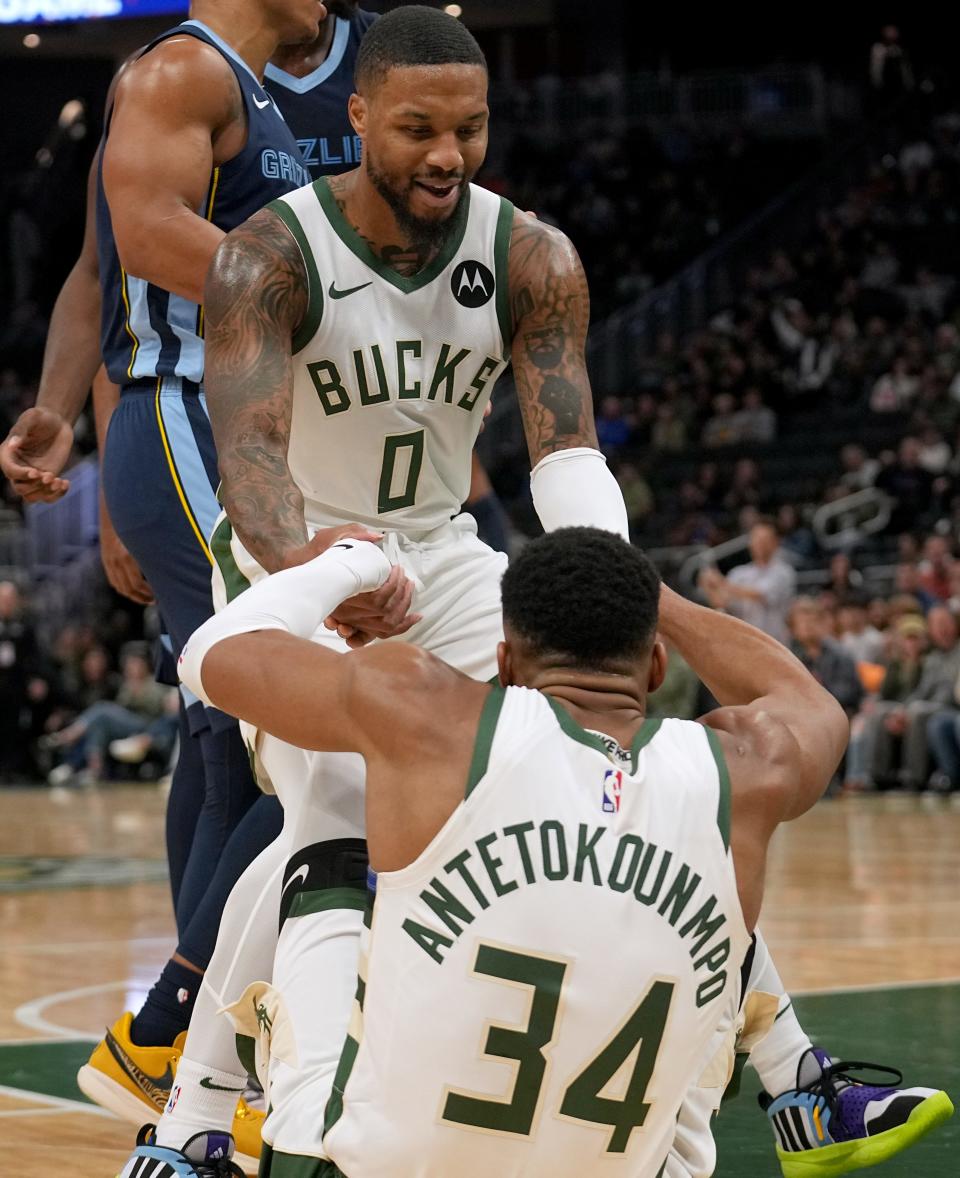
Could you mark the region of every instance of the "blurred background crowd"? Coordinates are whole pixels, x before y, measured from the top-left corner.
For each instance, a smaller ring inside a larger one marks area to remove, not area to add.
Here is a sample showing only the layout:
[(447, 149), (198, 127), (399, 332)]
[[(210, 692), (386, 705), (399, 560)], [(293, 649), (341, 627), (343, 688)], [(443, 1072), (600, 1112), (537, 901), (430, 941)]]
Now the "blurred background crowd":
[[(492, 153), (480, 181), (563, 228), (574, 239), (590, 279), (593, 313), (589, 356), (600, 442), (622, 486), (635, 541), (650, 550), (669, 582), (712, 606), (739, 614), (788, 643), (851, 715), (852, 742), (835, 789), (960, 789), (960, 288), (960, 96), (931, 36), (890, 26), (877, 31), (850, 15), (828, 52), (812, 34), (771, 66), (719, 25), (713, 48), (696, 57), (679, 27), (657, 29), (664, 49), (628, 48), (616, 20), (586, 47), (555, 28), (535, 39), (530, 27), (493, 22), (476, 30), (492, 61)], [(95, 441), (90, 421), (78, 425), (73, 488), (63, 503), (25, 508), (4, 485), (0, 507), (0, 781), (46, 780), (61, 787), (129, 775), (163, 776), (175, 747), (177, 701), (151, 680), (158, 619), (110, 590), (98, 562)], [(93, 58), (50, 77), (53, 97), (28, 126), (8, 129), (10, 167), (0, 190), (0, 432), (34, 399), (51, 303), (79, 247), (85, 171), (97, 140), (111, 61)], [(522, 433), (507, 377), (479, 448), (509, 521), (508, 543), (516, 547), (535, 531)], [(661, 714), (694, 716), (710, 702), (683, 662), (676, 657), (652, 706)], [(15, 85), (23, 55), (18, 45), (7, 85)]]

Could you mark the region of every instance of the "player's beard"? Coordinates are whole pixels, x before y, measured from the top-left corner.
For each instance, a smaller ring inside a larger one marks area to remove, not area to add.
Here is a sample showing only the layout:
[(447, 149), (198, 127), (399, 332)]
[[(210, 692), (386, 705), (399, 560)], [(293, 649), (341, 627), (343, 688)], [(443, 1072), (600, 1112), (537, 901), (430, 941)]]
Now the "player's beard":
[(324, 4), (329, 15), (339, 17), (346, 20), (352, 20), (358, 8), (358, 0), (324, 0)]
[(386, 173), (379, 170), (367, 156), (365, 164), (370, 181), (391, 209), (401, 231), (409, 237), (409, 245), (433, 254), (440, 251), (457, 223), (467, 185), (466, 178), (460, 182), (460, 193), (456, 204), (445, 217), (419, 217), (410, 209), (410, 196), (412, 184), (404, 191), (400, 190)]

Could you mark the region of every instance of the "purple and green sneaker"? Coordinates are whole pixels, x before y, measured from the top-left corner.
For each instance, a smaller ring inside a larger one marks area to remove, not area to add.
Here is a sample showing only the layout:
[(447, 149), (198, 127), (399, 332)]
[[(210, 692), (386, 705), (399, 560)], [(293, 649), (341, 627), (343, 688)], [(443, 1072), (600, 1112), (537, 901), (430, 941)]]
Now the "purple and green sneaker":
[(894, 1085), (902, 1082), (902, 1074), (895, 1069), (854, 1061), (835, 1062), (823, 1051), (815, 1047), (805, 1052), (798, 1067), (797, 1088), (774, 1097), (762, 1092), (758, 1100), (770, 1119), (776, 1139), (776, 1148), (784, 1178), (832, 1178), (884, 1162), (906, 1149), (953, 1114), (953, 1105), (946, 1092), (922, 1087), (906, 1088), (868, 1084), (852, 1078), (847, 1072), (866, 1069), (892, 1076)]

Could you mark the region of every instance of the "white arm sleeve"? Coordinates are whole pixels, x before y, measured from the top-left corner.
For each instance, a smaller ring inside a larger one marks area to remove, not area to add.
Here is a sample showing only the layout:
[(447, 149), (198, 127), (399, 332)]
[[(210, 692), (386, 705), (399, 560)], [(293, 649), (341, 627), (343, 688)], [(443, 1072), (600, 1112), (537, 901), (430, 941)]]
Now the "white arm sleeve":
[(347, 598), (379, 588), (389, 576), (391, 565), (379, 548), (367, 541), (343, 540), (306, 564), (276, 573), (250, 587), (197, 629), (184, 647), (179, 659), (178, 670), (182, 682), (208, 706), (214, 706), (202, 685), (202, 662), (211, 648), (226, 638), (266, 629), (280, 629), (308, 640), (335, 609)]
[(629, 542), (629, 529), (626, 509), (621, 489), (607, 466), (605, 457), (598, 449), (580, 447), (556, 451), (541, 459), (531, 473), (531, 489), (534, 506), (545, 532), (568, 526), (591, 526), (617, 533)]

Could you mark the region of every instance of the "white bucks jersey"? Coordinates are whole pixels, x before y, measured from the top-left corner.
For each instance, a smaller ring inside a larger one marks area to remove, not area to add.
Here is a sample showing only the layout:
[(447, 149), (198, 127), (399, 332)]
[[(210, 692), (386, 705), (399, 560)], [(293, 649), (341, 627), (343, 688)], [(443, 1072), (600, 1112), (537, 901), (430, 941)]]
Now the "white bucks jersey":
[(471, 184), (455, 214), (445, 246), (431, 264), (414, 277), (402, 277), (379, 258), (344, 217), (324, 178), (271, 204), (299, 245), (309, 279), (309, 309), (293, 341), (294, 397), (288, 459), (291, 474), (303, 494), (307, 523), (321, 525), (349, 519), (414, 534), (434, 529), (458, 513), (469, 491), (471, 454), (494, 383), (507, 363), (510, 331), (507, 267), (513, 205)]
[(646, 721), (627, 752), (580, 728), (560, 706), (534, 690), (493, 690), (482, 716), (465, 799), (419, 858), (404, 870), (381, 874), (360, 964), (357, 1003), (328, 1109), (325, 1149), (348, 1178), (586, 1178), (654, 1178), (663, 1171), (684, 1093), (698, 1078), (711, 1036), (736, 989), (748, 944), (729, 849), (729, 783), (717, 735), (692, 721)]

